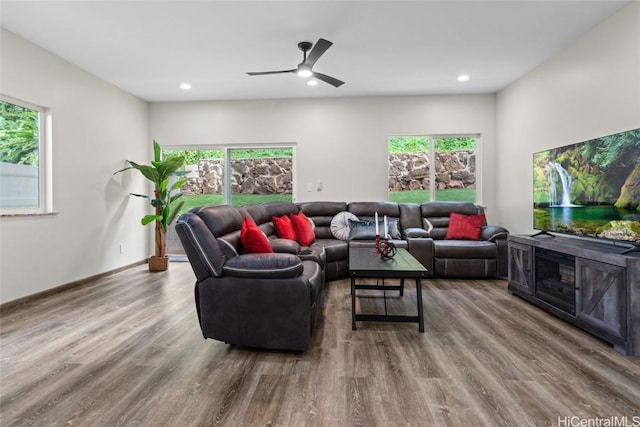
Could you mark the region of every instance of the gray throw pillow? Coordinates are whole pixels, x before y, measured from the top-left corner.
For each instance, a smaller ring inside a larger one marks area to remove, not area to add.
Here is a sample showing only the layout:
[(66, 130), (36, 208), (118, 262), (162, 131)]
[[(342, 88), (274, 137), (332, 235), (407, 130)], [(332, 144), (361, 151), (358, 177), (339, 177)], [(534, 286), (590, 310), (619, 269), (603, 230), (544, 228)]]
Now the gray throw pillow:
[[(349, 240), (375, 240), (375, 221), (361, 220), (356, 221), (348, 220), (349, 226)], [(383, 236), (383, 225), (382, 221), (379, 221), (379, 228), (381, 235), (381, 239)]]
[[(395, 220), (389, 220), (388, 223), (388, 232), (390, 236), (391, 239), (400, 239), (401, 235), (398, 224), (398, 220), (393, 219)], [(381, 235), (381, 239), (385, 236)]]
[(330, 224), (330, 230), (333, 236), (338, 239), (345, 241), (349, 239), (349, 233), (350, 233), (348, 220), (358, 221), (357, 216), (350, 212), (346, 211), (342, 211), (335, 215), (332, 220)]

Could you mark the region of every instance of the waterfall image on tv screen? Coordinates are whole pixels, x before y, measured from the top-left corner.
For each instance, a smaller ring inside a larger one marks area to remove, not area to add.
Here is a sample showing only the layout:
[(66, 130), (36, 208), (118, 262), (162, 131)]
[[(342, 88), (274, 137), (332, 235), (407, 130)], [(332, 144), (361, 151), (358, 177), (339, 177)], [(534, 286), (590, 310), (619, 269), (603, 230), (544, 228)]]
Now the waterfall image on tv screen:
[(534, 185), (534, 228), (539, 230), (569, 233), (577, 235), (633, 242), (640, 242), (640, 128), (536, 153), (533, 157)]

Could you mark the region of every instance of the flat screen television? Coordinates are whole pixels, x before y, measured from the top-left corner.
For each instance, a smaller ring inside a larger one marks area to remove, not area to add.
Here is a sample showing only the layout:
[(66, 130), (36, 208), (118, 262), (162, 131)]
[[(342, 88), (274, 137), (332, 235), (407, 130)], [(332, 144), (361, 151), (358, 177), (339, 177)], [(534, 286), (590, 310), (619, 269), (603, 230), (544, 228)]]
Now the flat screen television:
[(640, 128), (539, 152), (533, 154), (534, 190), (533, 200), (534, 216), (534, 229), (547, 232), (554, 232), (633, 243), (637, 247), (640, 243)]

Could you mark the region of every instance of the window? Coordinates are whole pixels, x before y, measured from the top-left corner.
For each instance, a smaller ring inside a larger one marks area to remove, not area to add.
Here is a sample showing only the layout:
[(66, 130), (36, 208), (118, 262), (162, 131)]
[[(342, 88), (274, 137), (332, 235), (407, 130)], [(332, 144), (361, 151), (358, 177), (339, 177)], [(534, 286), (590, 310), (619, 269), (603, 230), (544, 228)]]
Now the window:
[(260, 148), (232, 148), (220, 149), (212, 148), (196, 150), (183, 150), (167, 149), (163, 150), (163, 156), (181, 155), (186, 158), (187, 183), (182, 187), (185, 203), (183, 213), (195, 207), (222, 204), (241, 205), (274, 201), (293, 201), (293, 162), (294, 150), (292, 146), (265, 146)]
[(228, 191), (226, 193), (228, 204), (239, 206), (246, 204), (262, 203), (273, 201), (286, 201), (291, 202), (293, 198), (293, 147), (283, 148), (245, 149), (227, 149), (227, 157), (226, 170), (231, 172), (226, 175)]
[(388, 139), (389, 165), (389, 200), (396, 202), (406, 202), (421, 203), (429, 201), (462, 201), (477, 202), (476, 156), (478, 136), (469, 135), (449, 137), (433, 136), (393, 136)]
[[(180, 214), (185, 213), (195, 207), (225, 204), (237, 206), (274, 201), (293, 201), (293, 187), (294, 147), (281, 145), (275, 146), (265, 145), (258, 147), (229, 148), (219, 149), (212, 147), (196, 150), (163, 150), (163, 156), (181, 155), (186, 158), (187, 183), (182, 187), (184, 206)], [(174, 229), (175, 223), (169, 227), (167, 235), (167, 253), (174, 255), (184, 253)]]
[(0, 96), (0, 213), (5, 214), (22, 214), (45, 213), (51, 212), (50, 187), (50, 182), (48, 178), (50, 171), (47, 167), (47, 131), (46, 122), (47, 116), (45, 108), (36, 106), (4, 96)]

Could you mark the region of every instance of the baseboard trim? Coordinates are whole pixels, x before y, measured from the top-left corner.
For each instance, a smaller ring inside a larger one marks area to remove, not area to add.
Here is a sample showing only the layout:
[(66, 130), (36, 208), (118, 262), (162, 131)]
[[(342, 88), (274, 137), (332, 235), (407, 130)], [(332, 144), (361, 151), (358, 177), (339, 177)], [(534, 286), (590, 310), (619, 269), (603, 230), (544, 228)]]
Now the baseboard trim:
[(148, 263), (146, 259), (140, 261), (98, 274), (64, 284), (32, 294), (0, 304), (0, 311), (4, 311), (28, 304), (36, 300), (52, 296), (53, 295), (76, 287), (81, 286), (99, 279), (121, 272), (130, 268)]

